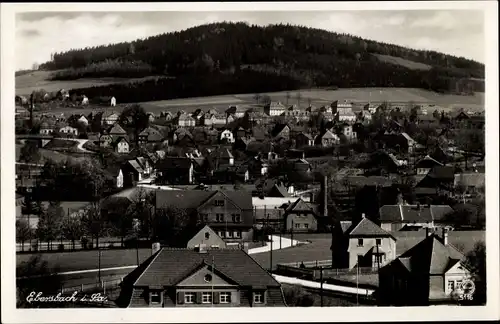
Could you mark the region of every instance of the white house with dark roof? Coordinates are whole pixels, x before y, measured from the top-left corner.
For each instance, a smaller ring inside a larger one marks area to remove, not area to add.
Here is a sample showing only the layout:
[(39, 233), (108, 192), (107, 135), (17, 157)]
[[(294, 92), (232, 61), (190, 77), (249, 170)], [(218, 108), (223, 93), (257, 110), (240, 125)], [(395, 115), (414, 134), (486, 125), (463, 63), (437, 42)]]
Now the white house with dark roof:
[(194, 249), (204, 245), (209, 249), (220, 249), (227, 248), (227, 243), (212, 229), (207, 225), (206, 225), (188, 241), (187, 246), (188, 249)]
[(65, 126), (59, 129), (59, 131), (60, 133), (65, 134), (77, 136), (78, 134), (78, 129), (70, 126)]
[(107, 113), (103, 114), (102, 119), (102, 123), (109, 126), (113, 125), (118, 122), (119, 116), (118, 114), (114, 112), (109, 112), (111, 113)]
[(280, 102), (271, 102), (264, 107), (264, 112), (268, 115), (272, 117), (274, 116), (278, 116), (282, 115), (287, 111), (286, 106), (285, 106)]
[(352, 228), (348, 233), (349, 242), (348, 249), (349, 270), (355, 267), (366, 268), (373, 268), (375, 269), (383, 266), (394, 259), (396, 256), (396, 238), (388, 232), (377, 225), (363, 215), (363, 216), (359, 223)]
[(316, 140), (317, 144), (323, 147), (331, 147), (340, 143), (340, 137), (335, 134), (329, 130), (325, 130), (327, 131), (322, 134), (323, 135), (317, 136)]
[(234, 143), (235, 142), (234, 135), (232, 131), (228, 129), (224, 129), (220, 134), (220, 136), (219, 138), (221, 142), (232, 143)]

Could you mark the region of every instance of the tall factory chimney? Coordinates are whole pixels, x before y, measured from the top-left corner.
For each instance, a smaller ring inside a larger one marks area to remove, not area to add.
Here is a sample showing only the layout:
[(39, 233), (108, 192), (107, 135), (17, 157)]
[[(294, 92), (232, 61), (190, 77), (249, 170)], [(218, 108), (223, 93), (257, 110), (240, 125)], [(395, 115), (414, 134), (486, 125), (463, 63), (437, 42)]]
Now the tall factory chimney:
[(323, 216), (327, 217), (328, 215), (328, 177), (326, 176), (323, 177), (322, 188), (322, 192), (323, 198), (321, 204), (322, 202), (323, 212)]

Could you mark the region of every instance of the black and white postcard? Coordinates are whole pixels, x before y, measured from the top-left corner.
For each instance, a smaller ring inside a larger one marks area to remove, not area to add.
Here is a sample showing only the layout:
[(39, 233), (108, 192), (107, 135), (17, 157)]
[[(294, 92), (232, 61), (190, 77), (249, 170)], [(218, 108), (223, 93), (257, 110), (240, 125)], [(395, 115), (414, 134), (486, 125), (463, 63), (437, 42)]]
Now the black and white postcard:
[(175, 321), (179, 322), (340, 321), (498, 319), (499, 290), (498, 149), (498, 6), (496, 2), (460, 1), (454, 2), (280, 3), (74, 3), (2, 4), (1, 132), (2, 224), (2, 323)]

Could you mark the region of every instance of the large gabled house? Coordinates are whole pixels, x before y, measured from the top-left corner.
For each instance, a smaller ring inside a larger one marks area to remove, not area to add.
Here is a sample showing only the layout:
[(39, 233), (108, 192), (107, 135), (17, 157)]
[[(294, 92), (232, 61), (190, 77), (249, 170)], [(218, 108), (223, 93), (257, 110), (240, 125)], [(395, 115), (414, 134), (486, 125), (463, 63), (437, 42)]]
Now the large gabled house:
[(290, 131), (291, 131), (290, 127), (286, 124), (277, 124), (273, 130), (272, 129), (271, 134), (272, 136), (274, 141), (279, 141), (284, 140), (286, 141), (290, 139)]
[(318, 217), (319, 219), (318, 205), (309, 202), (305, 202), (303, 199), (299, 198), (293, 202), (284, 207), (284, 228), (287, 232), (291, 231), (296, 232), (313, 232), (318, 230)]
[(104, 113), (101, 120), (103, 124), (104, 125), (109, 126), (113, 125), (118, 122), (119, 116), (117, 113), (111, 112), (109, 113)]
[(294, 137), (295, 141), (296, 147), (299, 148), (307, 146), (314, 146), (314, 139), (310, 134), (303, 132), (301, 132)]
[(163, 135), (157, 130), (151, 127), (149, 127), (145, 129), (138, 135), (139, 143), (139, 144), (158, 143), (162, 142), (163, 140)]
[(268, 115), (272, 117), (276, 116), (280, 116), (284, 114), (286, 111), (286, 106), (285, 106), (280, 102), (272, 102), (264, 106), (264, 112)]
[(415, 165), (416, 173), (419, 175), (425, 175), (429, 173), (434, 167), (439, 166), (443, 166), (443, 164), (435, 159), (428, 155), (422, 159), (418, 161)]
[(170, 184), (192, 184), (194, 181), (194, 164), (192, 158), (182, 157), (166, 157), (158, 161), (156, 165), (157, 180), (161, 183)]
[(340, 144), (340, 140), (339, 136), (338, 136), (330, 131), (331, 130), (327, 130), (322, 134), (317, 136), (315, 140), (317, 145), (324, 147), (332, 147), (336, 145)]
[(138, 182), (142, 180), (145, 176), (145, 171), (141, 166), (136, 160), (128, 160), (122, 167), (123, 174), (124, 178), (124, 185), (125, 187), (129, 187), (133, 186)]
[(244, 251), (239, 249), (208, 249), (201, 247), (197, 249), (176, 249), (162, 248), (125, 277), (121, 286), (121, 294), (119, 299), (121, 307), (145, 307), (253, 307), (286, 306), (283, 293), (279, 283)]
[(116, 136), (111, 144), (115, 152), (119, 154), (128, 154), (130, 151), (130, 146), (129, 142), (126, 137)]
[(355, 267), (377, 269), (391, 261), (396, 257), (396, 238), (391, 234), (367, 218), (363, 215), (361, 220), (357, 224), (347, 231), (347, 235), (349, 242), (347, 251), (348, 255), (348, 268), (351, 269)]
[(172, 206), (185, 210), (188, 214), (196, 216), (198, 220), (201, 224), (209, 225), (221, 238), (228, 242), (240, 242), (253, 240), (253, 223), (252, 200), (251, 193), (246, 191), (224, 191), (218, 190), (214, 191), (198, 190), (165, 190), (156, 192), (156, 210), (166, 209)]
[(388, 264), (381, 268), (379, 272), (379, 286), (377, 295), (381, 305), (414, 306), (422, 306), (436, 304), (456, 303), (458, 296), (461, 292), (463, 282), (471, 277), (470, 271), (465, 264), (465, 256), (448, 242), (448, 233), (444, 229), (441, 236), (431, 232), (421, 241)]

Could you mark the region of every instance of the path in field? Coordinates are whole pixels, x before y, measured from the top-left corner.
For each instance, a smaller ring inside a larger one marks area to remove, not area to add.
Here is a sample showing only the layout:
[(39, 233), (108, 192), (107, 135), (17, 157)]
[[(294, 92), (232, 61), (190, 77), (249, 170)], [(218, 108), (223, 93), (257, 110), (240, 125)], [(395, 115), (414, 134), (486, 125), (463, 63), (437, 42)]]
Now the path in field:
[(75, 139), (79, 144), (78, 143), (77, 147), (81, 152), (85, 153), (89, 153), (93, 154), (95, 153), (84, 148), (83, 147), (84, 144), (88, 142), (88, 140), (86, 139)]
[(302, 244), (306, 244), (309, 242), (301, 242), (297, 240), (293, 240), (283, 237), (278, 236), (274, 235), (271, 235), (267, 237), (272, 241), (266, 242), (265, 246), (249, 249), (248, 254), (255, 254), (269, 252), (270, 252), (272, 248), (273, 251), (277, 250), (289, 248), (293, 246), (297, 246)]
[[(297, 278), (278, 275), (273, 274), (272, 276), (279, 282), (294, 285), (318, 289), (321, 288), (321, 284), (319, 282), (300, 279)], [(356, 288), (337, 285), (323, 283), (323, 289), (325, 290), (336, 291), (351, 294), (356, 294), (368, 296), (373, 294), (375, 290), (360, 288)]]

